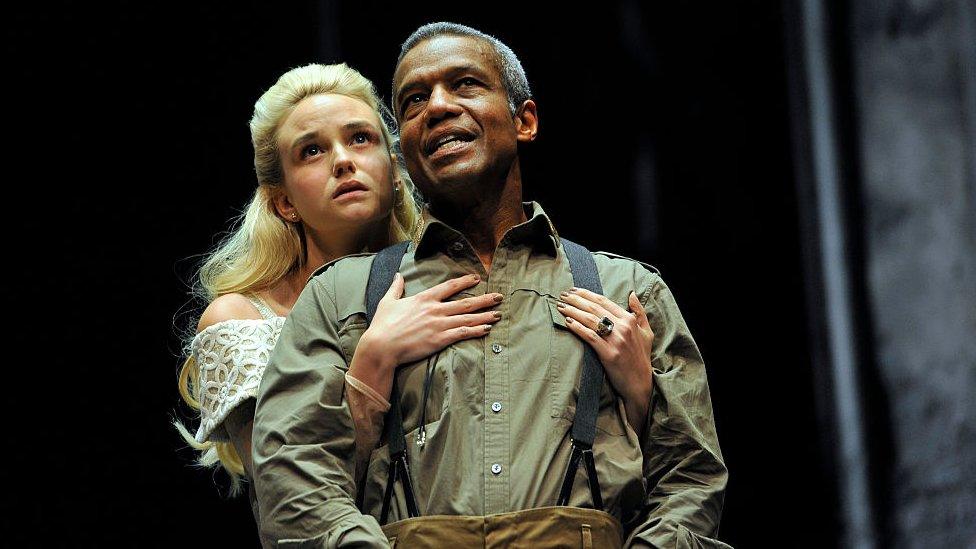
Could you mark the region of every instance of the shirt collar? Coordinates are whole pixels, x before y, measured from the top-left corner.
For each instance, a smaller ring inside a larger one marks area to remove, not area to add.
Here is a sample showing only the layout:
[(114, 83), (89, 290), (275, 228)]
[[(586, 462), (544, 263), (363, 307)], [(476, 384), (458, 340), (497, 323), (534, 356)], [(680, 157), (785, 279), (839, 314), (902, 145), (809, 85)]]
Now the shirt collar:
[[(528, 219), (524, 222), (510, 228), (506, 234), (509, 245), (524, 243), (555, 257), (560, 243), (559, 237), (550, 219), (538, 203), (534, 201), (521, 203)], [(416, 232), (413, 241), (416, 250), (415, 257), (420, 258), (431, 255), (463, 239), (463, 234), (439, 220), (425, 210), (421, 217), (421, 225)]]

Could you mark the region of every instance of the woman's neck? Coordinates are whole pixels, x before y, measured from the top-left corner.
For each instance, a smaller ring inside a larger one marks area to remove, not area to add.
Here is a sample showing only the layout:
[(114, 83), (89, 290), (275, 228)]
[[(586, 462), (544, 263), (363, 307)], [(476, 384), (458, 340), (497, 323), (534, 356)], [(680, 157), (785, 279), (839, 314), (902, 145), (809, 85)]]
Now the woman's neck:
[(265, 292), (276, 312), (285, 316), (290, 312), (310, 277), (321, 266), (347, 255), (360, 252), (365, 249), (377, 250), (386, 244), (387, 234), (380, 229), (388, 226), (390, 218), (385, 218), (350, 234), (344, 234), (337, 231), (329, 234), (328, 238), (318, 235), (313, 235), (311, 230), (306, 229), (305, 238), (306, 260), (303, 265), (284, 276), (281, 280)]

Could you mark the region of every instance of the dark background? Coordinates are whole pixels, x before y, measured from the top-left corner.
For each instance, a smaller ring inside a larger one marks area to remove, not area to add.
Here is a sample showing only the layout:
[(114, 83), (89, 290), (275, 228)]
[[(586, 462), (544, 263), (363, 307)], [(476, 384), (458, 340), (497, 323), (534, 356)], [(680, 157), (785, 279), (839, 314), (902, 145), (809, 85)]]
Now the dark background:
[[(541, 201), (560, 233), (595, 250), (610, 250), (656, 265), (672, 289), (706, 361), (717, 429), (730, 477), (719, 538), (735, 546), (835, 546), (841, 537), (830, 433), (819, 406), (808, 289), (814, 283), (805, 269), (790, 72), (799, 59), (790, 46), (790, 6), (776, 2), (605, 2), (598, 9), (523, 2), (469, 3), (466, 9), (362, 1), (335, 3), (118, 4), (106, 7), (64, 4), (7, 14), (8, 137), (17, 143), (17, 156), (8, 160), (8, 221), (22, 237), (9, 238), (7, 252), (23, 281), (11, 286), (12, 308), (28, 322), (16, 340), (27, 355), (9, 364), (20, 380), (5, 398), (19, 430), (5, 443), (7, 485), (24, 487), (5, 503), (16, 538), (44, 545), (256, 547), (256, 532), (245, 497), (228, 500), (226, 476), (192, 467), (193, 454), (169, 424), (173, 416), (194, 422), (175, 390), (181, 357), (180, 333), (193, 321), (186, 285), (198, 256), (210, 248), (249, 199), (256, 184), (247, 123), (258, 95), (290, 68), (311, 62), (345, 61), (374, 81), (386, 99), (400, 42), (422, 23), (445, 20), (468, 24), (505, 41), (521, 57), (540, 110), (540, 138), (522, 151), (526, 198)], [(840, 63), (839, 98), (850, 92)], [(847, 47), (842, 34), (831, 46), (843, 55)], [(860, 216), (855, 191), (849, 217)]]

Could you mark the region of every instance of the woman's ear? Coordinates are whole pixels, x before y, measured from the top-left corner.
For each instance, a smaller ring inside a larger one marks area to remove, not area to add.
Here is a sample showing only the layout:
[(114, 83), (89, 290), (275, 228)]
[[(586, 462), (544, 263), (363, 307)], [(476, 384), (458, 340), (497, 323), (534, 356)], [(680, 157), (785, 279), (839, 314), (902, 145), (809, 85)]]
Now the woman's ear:
[(272, 201), (277, 212), (285, 221), (296, 222), (300, 222), (300, 217), (296, 209), (282, 188), (278, 187), (274, 187), (272, 191), (273, 194)]
[(515, 122), (518, 142), (529, 142), (534, 141), (538, 132), (538, 120), (537, 107), (533, 100), (529, 99), (522, 103), (515, 115)]
[(399, 176), (400, 173), (398, 167), (398, 157), (396, 153), (391, 153), (392, 173), (394, 189), (394, 193), (399, 193), (403, 191), (403, 183)]

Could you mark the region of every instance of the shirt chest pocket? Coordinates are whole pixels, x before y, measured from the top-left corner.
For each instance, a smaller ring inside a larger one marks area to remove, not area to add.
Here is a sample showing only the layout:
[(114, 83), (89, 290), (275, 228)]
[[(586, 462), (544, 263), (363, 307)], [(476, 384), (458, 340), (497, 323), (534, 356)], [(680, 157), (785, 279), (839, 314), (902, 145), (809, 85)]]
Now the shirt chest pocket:
[[(550, 389), (551, 417), (563, 419), (571, 423), (574, 419), (579, 391), (580, 374), (582, 370), (585, 345), (581, 339), (566, 326), (565, 316), (556, 308), (556, 299), (550, 301), (550, 317), (553, 329), (550, 364), (548, 372)], [(604, 375), (596, 426), (597, 430), (609, 435), (626, 436), (627, 432), (626, 421), (621, 415), (617, 402), (619, 397)]]

